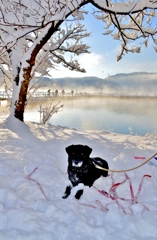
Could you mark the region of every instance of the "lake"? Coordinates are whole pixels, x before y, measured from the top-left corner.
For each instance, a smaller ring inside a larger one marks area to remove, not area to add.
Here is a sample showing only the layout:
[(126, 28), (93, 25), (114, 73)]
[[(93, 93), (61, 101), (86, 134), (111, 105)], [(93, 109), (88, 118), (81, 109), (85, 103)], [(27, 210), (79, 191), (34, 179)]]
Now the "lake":
[[(54, 125), (65, 126), (71, 128), (76, 128), (82, 130), (105, 130), (115, 132), (115, 133), (139, 135), (143, 136), (148, 133), (157, 135), (157, 97), (68, 97), (66, 98), (59, 98), (54, 100), (54, 105), (58, 100), (62, 104), (64, 104), (63, 110), (52, 116), (49, 122)], [(28, 105), (26, 111), (25, 117), (25, 121), (31, 121), (40, 122), (40, 115), (38, 111), (40, 104), (48, 106), (50, 100), (45, 100), (33, 99)]]

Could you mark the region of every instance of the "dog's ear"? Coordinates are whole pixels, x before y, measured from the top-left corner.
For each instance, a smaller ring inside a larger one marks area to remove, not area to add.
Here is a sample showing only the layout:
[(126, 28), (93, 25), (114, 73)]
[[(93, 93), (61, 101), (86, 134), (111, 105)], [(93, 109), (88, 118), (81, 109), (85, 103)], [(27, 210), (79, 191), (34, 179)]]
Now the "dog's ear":
[(89, 156), (91, 154), (92, 150), (89, 146), (85, 145), (84, 148), (85, 155), (86, 154)]
[(73, 152), (74, 146), (75, 145), (71, 145), (65, 148), (65, 149), (68, 155)]

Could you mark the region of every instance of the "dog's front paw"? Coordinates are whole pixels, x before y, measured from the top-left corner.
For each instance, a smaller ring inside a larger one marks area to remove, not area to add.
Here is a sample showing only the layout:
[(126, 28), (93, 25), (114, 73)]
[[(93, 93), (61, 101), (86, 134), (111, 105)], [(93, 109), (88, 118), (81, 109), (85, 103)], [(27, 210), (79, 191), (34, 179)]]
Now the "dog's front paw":
[(80, 190), (79, 189), (75, 195), (75, 197), (78, 201), (79, 200), (83, 193), (83, 189)]
[(73, 188), (71, 186), (67, 186), (64, 194), (62, 198), (65, 199), (69, 196), (71, 192), (71, 188)]
[(69, 195), (65, 194), (61, 197), (64, 199), (66, 199), (68, 196)]

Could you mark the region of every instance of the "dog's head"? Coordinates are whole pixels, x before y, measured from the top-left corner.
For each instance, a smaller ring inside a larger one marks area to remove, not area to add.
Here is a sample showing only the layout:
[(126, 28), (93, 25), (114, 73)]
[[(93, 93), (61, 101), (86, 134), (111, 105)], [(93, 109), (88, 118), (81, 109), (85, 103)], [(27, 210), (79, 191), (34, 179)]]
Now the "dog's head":
[(68, 159), (69, 163), (72, 167), (80, 167), (84, 164), (87, 164), (89, 159), (89, 156), (92, 151), (93, 150), (89, 147), (85, 145), (71, 145), (69, 146), (65, 149), (68, 155)]

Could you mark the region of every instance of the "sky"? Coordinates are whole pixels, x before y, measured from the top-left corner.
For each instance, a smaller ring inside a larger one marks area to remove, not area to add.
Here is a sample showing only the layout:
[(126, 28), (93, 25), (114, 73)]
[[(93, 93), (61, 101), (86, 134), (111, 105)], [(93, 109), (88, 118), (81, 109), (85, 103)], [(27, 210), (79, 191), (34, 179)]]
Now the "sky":
[(156, 72), (157, 60), (157, 54), (152, 46), (153, 46), (152, 42), (149, 43), (147, 48), (143, 47), (142, 46), (141, 53), (133, 53), (135, 54), (130, 53), (126, 55), (118, 62), (117, 62), (116, 58), (119, 52), (120, 46), (120, 42), (114, 39), (109, 35), (107, 36), (102, 34), (105, 32), (104, 25), (99, 19), (99, 21), (94, 18), (91, 13), (92, 9), (92, 5), (88, 5), (86, 8), (89, 12), (89, 13), (81, 23), (85, 25), (86, 29), (91, 33), (91, 37), (89, 37), (84, 40), (90, 47), (90, 54), (84, 54), (79, 56), (79, 62), (82, 68), (86, 68), (86, 73), (81, 73), (69, 70), (62, 67), (59, 68), (58, 71), (53, 70), (51, 71), (52, 77), (77, 77), (94, 76), (102, 78), (105, 78), (111, 75), (114, 75), (118, 73), (146, 72)]

